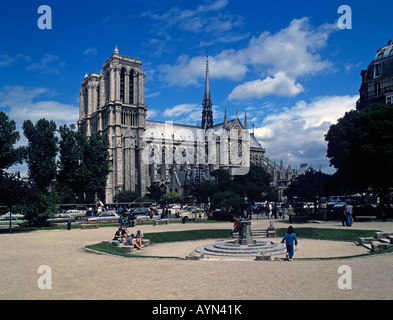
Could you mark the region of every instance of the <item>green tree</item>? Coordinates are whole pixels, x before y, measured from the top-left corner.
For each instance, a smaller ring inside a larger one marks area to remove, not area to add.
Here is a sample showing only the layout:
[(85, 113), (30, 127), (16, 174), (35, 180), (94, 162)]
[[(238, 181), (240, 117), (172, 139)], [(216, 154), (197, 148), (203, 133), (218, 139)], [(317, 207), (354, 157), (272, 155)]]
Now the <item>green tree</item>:
[(163, 198), (164, 203), (168, 204), (173, 203), (181, 203), (183, 201), (183, 197), (179, 194), (176, 192), (172, 192), (164, 195)]
[(240, 195), (230, 191), (226, 191), (222, 192), (219, 192), (214, 194), (212, 200), (212, 202), (215, 208), (219, 208), (222, 209), (227, 212), (231, 209), (233, 213), (239, 215), (240, 213), (240, 205), (241, 199), (242, 197)]
[(330, 188), (331, 175), (326, 174), (322, 172), (311, 169), (305, 173), (297, 177), (284, 191), (285, 195), (290, 199), (292, 199), (295, 197), (302, 201), (315, 201), (316, 197), (317, 196), (321, 197), (330, 195)]
[(38, 191), (34, 185), (30, 182), (26, 182), (20, 178), (19, 173), (16, 174), (4, 171), (0, 171), (0, 204), (6, 207), (8, 211), (14, 212), (14, 208), (18, 205), (22, 205), (30, 202), (33, 198), (38, 196)]
[(330, 164), (337, 169), (337, 176), (349, 186), (361, 190), (371, 186), (380, 193), (381, 201), (382, 206), (386, 194), (388, 194), (389, 187), (393, 185), (393, 105), (377, 104), (379, 105), (373, 105), (359, 111), (355, 110), (346, 113), (343, 118), (339, 119), (337, 124), (331, 126), (324, 139), (328, 142), (327, 155), (330, 160)]
[(9, 119), (6, 113), (0, 110), (0, 170), (8, 168), (16, 163), (22, 163), (23, 147), (15, 148), (14, 145), (20, 138), (19, 132), (16, 131), (15, 121)]
[(216, 169), (209, 174), (214, 178), (218, 188), (218, 191), (234, 191), (235, 187), (235, 185), (233, 181), (233, 177), (229, 174), (227, 170), (223, 169)]
[(77, 178), (76, 171), (79, 165), (79, 149), (78, 142), (80, 138), (77, 136), (81, 133), (75, 130), (75, 125), (71, 124), (70, 126), (64, 125), (58, 128), (60, 136), (59, 145), (59, 155), (57, 181), (56, 189), (58, 193), (60, 202), (65, 203), (75, 203), (75, 194), (77, 191)]
[(119, 203), (128, 202), (133, 202), (137, 200), (140, 196), (137, 192), (129, 191), (123, 191), (117, 193), (114, 198), (114, 201)]
[(242, 196), (246, 193), (248, 197), (251, 201), (262, 201), (266, 199), (262, 194), (267, 194), (267, 198), (271, 201), (275, 201), (277, 197), (276, 191), (274, 187), (270, 186), (271, 178), (270, 174), (261, 166), (251, 165), (249, 172), (245, 175), (234, 176), (233, 180), (236, 186), (235, 190), (237, 194)]
[(35, 125), (29, 120), (24, 121), (22, 127), (25, 135), (28, 140), (28, 144), (25, 148), (25, 159), (28, 165), (28, 173), (29, 177), (37, 186), (39, 190), (44, 191), (49, 185), (56, 175), (56, 158), (58, 147), (57, 145), (58, 139), (55, 135), (56, 129), (56, 125), (54, 121), (49, 121), (45, 119), (39, 119)]
[(47, 224), (46, 220), (55, 212), (58, 199), (54, 192), (40, 192), (31, 197), (29, 201), (22, 207), (22, 212), (30, 223), (37, 226), (42, 226)]
[(104, 135), (97, 131), (86, 139), (81, 136), (79, 142), (79, 165), (75, 172), (77, 179), (76, 184), (79, 189), (78, 191), (80, 195), (85, 193), (88, 197), (90, 202), (93, 201), (94, 194), (104, 190), (106, 187), (107, 177), (110, 171), (109, 154), (109, 141), (107, 135)]
[(218, 184), (214, 181), (210, 180), (206, 180), (199, 184), (194, 184), (190, 185), (190, 187), (189, 192), (191, 196), (195, 197), (197, 203), (207, 203), (209, 199), (211, 200), (214, 194), (218, 192), (219, 190)]
[(147, 189), (147, 193), (145, 194), (145, 198), (148, 198), (156, 201), (160, 201), (164, 193), (160, 187), (158, 183), (154, 182), (156, 183), (151, 184)]

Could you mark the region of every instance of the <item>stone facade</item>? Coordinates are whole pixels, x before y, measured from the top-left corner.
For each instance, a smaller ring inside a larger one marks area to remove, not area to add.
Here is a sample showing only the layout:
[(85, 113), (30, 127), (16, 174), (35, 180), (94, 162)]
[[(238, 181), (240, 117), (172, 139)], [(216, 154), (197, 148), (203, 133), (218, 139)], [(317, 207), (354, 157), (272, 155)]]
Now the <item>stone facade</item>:
[(389, 40), (388, 44), (379, 49), (376, 55), (369, 65), (367, 69), (361, 71), (362, 83), (359, 91), (360, 93), (360, 97), (355, 107), (360, 110), (376, 103), (391, 104), (393, 103), (393, 44), (392, 40)]
[(105, 203), (113, 203), (113, 198), (118, 192), (130, 190), (143, 194), (147, 193), (147, 188), (154, 183), (158, 184), (163, 191), (168, 192), (175, 191), (187, 196), (188, 187), (194, 183), (198, 183), (211, 178), (209, 172), (216, 169), (223, 168), (233, 175), (247, 173), (250, 163), (262, 165), (271, 173), (275, 183), (288, 184), (294, 172), (289, 168), (277, 165), (265, 157), (265, 151), (252, 133), (249, 133), (246, 114), (242, 124), (237, 114), (234, 120), (227, 120), (226, 110), (223, 123), (213, 125), (212, 101), (210, 92), (208, 58), (206, 62), (206, 74), (204, 99), (202, 105), (202, 119), (201, 126), (196, 126), (156, 121), (146, 120), (147, 107), (144, 98), (144, 87), (145, 75), (140, 60), (121, 55), (116, 47), (113, 54), (104, 64), (101, 73), (86, 74), (80, 88), (80, 116), (78, 125), (87, 127), (87, 135), (100, 131), (109, 137), (110, 149), (111, 172), (108, 176)]

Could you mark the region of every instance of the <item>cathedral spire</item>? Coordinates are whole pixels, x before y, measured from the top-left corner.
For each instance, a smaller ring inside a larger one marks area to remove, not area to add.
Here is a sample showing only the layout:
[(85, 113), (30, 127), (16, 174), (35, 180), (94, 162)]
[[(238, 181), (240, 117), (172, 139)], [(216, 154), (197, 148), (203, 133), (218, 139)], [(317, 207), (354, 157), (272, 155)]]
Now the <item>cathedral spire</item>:
[(204, 99), (202, 105), (203, 106), (202, 113), (202, 120), (201, 127), (205, 129), (211, 128), (213, 125), (213, 120), (212, 103), (210, 89), (209, 69), (208, 56), (208, 50), (207, 48), (206, 59), (206, 67), (205, 86)]
[(244, 122), (244, 126), (243, 124), (244, 129), (248, 129), (247, 116), (245, 111)]
[(224, 119), (223, 128), (226, 129), (227, 129), (228, 125), (227, 118), (227, 114), (226, 109), (225, 107)]

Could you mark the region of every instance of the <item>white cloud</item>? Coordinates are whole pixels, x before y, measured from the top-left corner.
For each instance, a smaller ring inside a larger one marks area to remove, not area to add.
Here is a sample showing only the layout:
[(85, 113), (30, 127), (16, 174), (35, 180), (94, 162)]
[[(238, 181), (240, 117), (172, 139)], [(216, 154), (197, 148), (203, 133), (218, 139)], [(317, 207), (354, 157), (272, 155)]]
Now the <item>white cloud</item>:
[(329, 162), (326, 156), (327, 144), (323, 137), (328, 131), (331, 124), (333, 124), (347, 112), (355, 108), (356, 102), (359, 96), (327, 96), (316, 98), (310, 102), (300, 101), (293, 107), (286, 108), (280, 112), (267, 116), (264, 120), (263, 125), (255, 129), (255, 135), (262, 145), (267, 151), (267, 157), (278, 161), (282, 160), (287, 164), (298, 166), (302, 163), (307, 163), (311, 165), (317, 170), (320, 164), (325, 172), (330, 172), (334, 169), (329, 168)]
[(357, 100), (359, 96), (350, 96), (330, 96), (318, 97), (314, 99), (309, 103), (303, 100), (297, 102), (296, 105), (291, 108), (285, 108), (283, 112), (276, 114), (269, 114), (264, 120), (265, 123), (271, 123), (279, 120), (286, 121), (304, 120), (304, 128), (317, 127), (321, 125), (325, 122), (334, 123), (348, 111), (354, 108)]
[(97, 55), (98, 53), (97, 49), (95, 48), (89, 48), (87, 49), (82, 53), (87, 56), (92, 55)]
[(200, 108), (198, 105), (194, 104), (179, 104), (181, 105), (177, 105), (171, 108), (166, 108), (164, 112), (164, 117), (170, 118), (174, 118), (183, 116), (189, 114), (194, 111), (199, 107), (198, 112), (200, 112)]
[(284, 72), (279, 72), (271, 77), (269, 76), (263, 80), (259, 79), (252, 81), (246, 82), (236, 87), (232, 91), (229, 96), (229, 100), (238, 99), (261, 98), (265, 96), (271, 95), (284, 96), (288, 96), (292, 97), (304, 91), (304, 89), (302, 85), (289, 78)]
[[(248, 81), (235, 88), (230, 95), (230, 99), (261, 97), (268, 95), (293, 96), (305, 90), (297, 78), (308, 75), (314, 75), (324, 72), (334, 72), (333, 62), (322, 58), (320, 51), (326, 47), (330, 34), (337, 29), (336, 25), (323, 24), (315, 29), (310, 23), (307, 17), (300, 19), (295, 19), (286, 27), (274, 34), (267, 31), (263, 32), (257, 37), (253, 37), (245, 48), (225, 50), (213, 56), (209, 56), (210, 78), (222, 78), (239, 81), (252, 74), (260, 80)], [(174, 65), (163, 64), (158, 69), (161, 76), (169, 86), (185, 86), (198, 84), (205, 74), (205, 56), (192, 57), (181, 55)]]
[(40, 59), (40, 62), (33, 63), (26, 68), (26, 70), (40, 71), (41, 73), (46, 74), (60, 74), (59, 67), (62, 67), (66, 64), (62, 61), (61, 61), (59, 56), (51, 54), (44, 54), (43, 58)]
[(14, 56), (10, 56), (7, 54), (1, 54), (0, 57), (0, 67), (5, 67), (13, 65), (16, 61), (20, 60), (27, 61), (31, 61), (31, 58), (28, 56), (22, 54), (18, 54)]
[(215, 26), (221, 29), (229, 30), (233, 25), (237, 25), (239, 22), (238, 18), (231, 15), (224, 15), (220, 13), (216, 16), (210, 16), (207, 14), (214, 12), (221, 12), (227, 5), (229, 1), (227, 0), (217, 0), (204, 5), (200, 5), (193, 9), (185, 9), (183, 10), (178, 7), (174, 7), (162, 14), (159, 14), (149, 11), (142, 13), (141, 17), (148, 17), (157, 21), (163, 22), (164, 24), (160, 26), (160, 32), (170, 27), (175, 26), (182, 30), (183, 30), (195, 33), (209, 32), (215, 29), (210, 29)]
[[(59, 125), (75, 123), (79, 120), (79, 106), (66, 104), (53, 100), (54, 93), (50, 90), (46, 88), (28, 88), (21, 86), (5, 86), (0, 91), (0, 109), (6, 112), (10, 119), (14, 120), (16, 124), (16, 129), (20, 134), (20, 139), (15, 146), (26, 145), (28, 142), (24, 135), (23, 135), (22, 124), (24, 120), (30, 120), (34, 123), (42, 118), (55, 121), (58, 127)], [(20, 172), (21, 176), (27, 176), (28, 169), (26, 164), (12, 166), (9, 170), (12, 172)]]
[[(204, 79), (206, 70), (206, 56), (199, 56), (191, 58), (186, 55), (182, 55), (177, 59), (177, 63), (174, 65), (163, 64), (158, 67), (158, 70), (167, 85), (172, 86), (180, 86), (184, 87), (190, 85), (196, 85), (201, 83), (201, 79)], [(209, 56), (209, 70), (210, 78), (223, 78), (235, 80), (239, 80), (244, 77), (248, 69), (243, 63), (236, 63), (237, 58), (234, 50), (227, 50), (214, 57)]]
[[(0, 108), (8, 109), (7, 113), (9, 114), (10, 118), (19, 123), (28, 119), (34, 122), (42, 118), (55, 121), (62, 124), (76, 122), (79, 117), (79, 106), (76, 106), (59, 102), (52, 99), (54, 94), (48, 88), (26, 88), (22, 86), (5, 86), (0, 92)], [(46, 99), (42, 99), (42, 95), (46, 95)]]
[(323, 60), (319, 52), (322, 49), (327, 46), (327, 41), (331, 33), (337, 29), (336, 25), (331, 25), (325, 24), (315, 29), (311, 26), (307, 17), (303, 17), (305, 18), (292, 20), (288, 27), (281, 30), (275, 34), (272, 34), (268, 31), (263, 32), (257, 37), (253, 37), (250, 41), (248, 47), (238, 52), (246, 58), (248, 63), (254, 66), (266, 67), (271, 74), (283, 71), (292, 78), (309, 74), (315, 74), (327, 70), (331, 70), (333, 66), (331, 62), (327, 60)]
[(159, 115), (160, 113), (160, 111), (158, 110), (150, 109), (150, 108), (147, 110), (146, 119), (150, 119), (149, 120)]

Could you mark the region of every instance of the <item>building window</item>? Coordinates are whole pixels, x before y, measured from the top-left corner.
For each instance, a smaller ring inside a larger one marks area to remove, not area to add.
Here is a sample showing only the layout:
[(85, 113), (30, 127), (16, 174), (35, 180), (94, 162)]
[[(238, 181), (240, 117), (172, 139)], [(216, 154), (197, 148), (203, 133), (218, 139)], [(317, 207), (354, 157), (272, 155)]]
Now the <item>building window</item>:
[(125, 80), (124, 82), (125, 74), (124, 69), (121, 70), (120, 79), (120, 101), (124, 102), (124, 86)]
[(382, 63), (377, 63), (379, 64), (375, 64), (374, 67), (374, 78), (382, 76), (381, 75), (382, 67)]
[(386, 104), (393, 104), (393, 95), (388, 95), (390, 96), (386, 96)]
[(134, 79), (135, 73), (133, 69), (130, 73), (129, 82), (129, 102), (130, 104), (134, 104)]
[(379, 83), (375, 83), (374, 86), (374, 95), (376, 96), (381, 94), (381, 84)]

